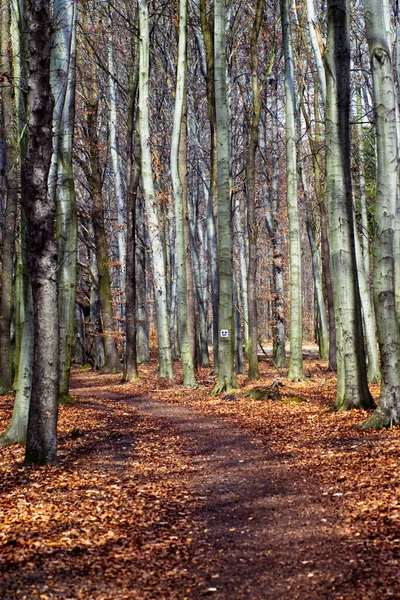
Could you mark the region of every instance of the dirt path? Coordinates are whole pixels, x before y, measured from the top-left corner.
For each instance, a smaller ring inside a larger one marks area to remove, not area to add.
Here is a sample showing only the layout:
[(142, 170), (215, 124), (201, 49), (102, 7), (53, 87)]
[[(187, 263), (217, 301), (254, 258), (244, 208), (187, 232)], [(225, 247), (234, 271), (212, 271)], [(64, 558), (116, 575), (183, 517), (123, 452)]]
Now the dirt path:
[[(233, 425), (217, 417), (204, 416), (183, 406), (143, 397), (125, 397), (124, 401), (140, 416), (153, 419), (161, 425), (161, 435), (177, 434), (189, 446), (190, 479), (189, 527), (194, 538), (195, 548), (188, 564), (183, 566), (195, 577), (195, 584), (183, 594), (177, 589), (175, 598), (195, 600), (207, 595), (220, 599), (335, 599), (378, 598), (391, 597), (391, 593), (378, 595), (374, 584), (369, 592), (365, 580), (365, 561), (360, 553), (351, 554), (348, 540), (343, 536), (338, 512), (335, 507), (340, 498), (327, 499), (309, 473), (297, 464), (295, 455), (273, 452), (259, 439), (244, 429)], [(90, 395), (113, 404), (121, 399), (119, 393), (80, 388), (77, 380), (75, 392), (80, 398)]]

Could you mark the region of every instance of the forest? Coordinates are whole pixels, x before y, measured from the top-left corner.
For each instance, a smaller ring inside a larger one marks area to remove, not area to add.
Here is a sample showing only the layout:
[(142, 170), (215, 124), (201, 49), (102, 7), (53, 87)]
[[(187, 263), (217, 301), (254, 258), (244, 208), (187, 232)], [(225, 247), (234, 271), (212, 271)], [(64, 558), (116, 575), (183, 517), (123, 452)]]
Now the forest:
[(154, 345), (157, 349), (159, 378), (173, 381), (175, 361), (181, 360), (184, 387), (197, 387), (196, 369), (209, 366), (215, 376), (214, 393), (226, 393), (237, 387), (237, 375), (246, 371), (247, 381), (257, 381), (265, 344), (272, 344), (272, 361), (277, 370), (288, 366), (288, 381), (304, 381), (303, 341), (318, 342), (319, 355), (337, 375), (336, 411), (376, 407), (367, 384), (381, 383), (378, 406), (363, 424), (365, 428), (393, 427), (400, 419), (400, 340), (398, 120), (398, 91), (400, 76), (398, 3), (332, 1), (315, 7), (312, 0), (271, 2), (199, 1), (118, 3), (65, 0), (1, 2), (1, 225), (0, 393), (16, 390), (12, 421), (0, 439), (0, 444), (26, 443), (26, 464), (56, 464), (58, 403), (68, 401), (71, 363), (108, 373), (122, 372), (124, 382), (137, 381)]
[(1, 598), (196, 599), (211, 595), (220, 599), (374, 599), (399, 597), (400, 373), (400, 5), (398, 0), (249, 0), (0, 0), (0, 594)]

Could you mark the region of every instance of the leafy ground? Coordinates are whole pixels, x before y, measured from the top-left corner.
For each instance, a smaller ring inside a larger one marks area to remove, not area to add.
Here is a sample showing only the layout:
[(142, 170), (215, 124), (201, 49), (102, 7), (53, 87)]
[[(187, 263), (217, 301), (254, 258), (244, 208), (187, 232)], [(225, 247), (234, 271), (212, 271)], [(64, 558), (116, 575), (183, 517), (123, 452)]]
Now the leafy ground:
[[(400, 598), (400, 516), (400, 427), (378, 432), (357, 428), (368, 414), (358, 411), (335, 414), (326, 410), (333, 405), (336, 380), (321, 360), (306, 360), (307, 383), (289, 385), (283, 372), (278, 373), (266, 361), (261, 364), (262, 380), (249, 386), (239, 377), (240, 389), (227, 397), (210, 395), (215, 381), (208, 369), (198, 373), (202, 387), (193, 391), (183, 389), (179, 371), (170, 387), (156, 378), (155, 364), (140, 367), (141, 382), (121, 385), (119, 375), (108, 376), (76, 370), (73, 375), (73, 394), (76, 404), (60, 407), (59, 467), (22, 468), (23, 447), (0, 450), (0, 598), (53, 599), (194, 599), (210, 596), (217, 599), (361, 599)], [(243, 395), (254, 387), (268, 385), (278, 378), (283, 401), (255, 400)], [(12, 399), (4, 395), (0, 400), (1, 427), (5, 428), (12, 410)], [(371, 388), (376, 398), (379, 388)], [(296, 397), (303, 402), (288, 401)]]

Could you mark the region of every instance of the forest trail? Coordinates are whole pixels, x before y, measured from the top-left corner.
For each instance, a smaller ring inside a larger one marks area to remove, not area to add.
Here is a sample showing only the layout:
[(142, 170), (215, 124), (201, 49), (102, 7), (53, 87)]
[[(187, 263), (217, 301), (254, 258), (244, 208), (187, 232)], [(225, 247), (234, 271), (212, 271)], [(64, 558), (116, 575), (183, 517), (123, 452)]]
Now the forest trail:
[[(321, 492), (318, 470), (308, 470), (298, 463), (296, 452), (276, 452), (269, 448), (268, 441), (216, 416), (205, 416), (193, 409), (144, 396), (126, 396), (121, 385), (125, 401), (138, 416), (157, 420), (160, 438), (168, 445), (168, 436), (178, 436), (184, 443), (189, 475), (187, 483), (190, 497), (186, 518), (194, 548), (187, 563), (182, 565), (195, 578), (184, 593), (178, 587), (167, 597), (195, 599), (209, 595), (217, 599), (263, 599), (376, 598), (393, 597), (391, 591), (384, 589), (370, 572), (372, 568), (364, 551), (355, 550), (354, 542), (344, 532), (338, 508), (341, 492), (329, 497)], [(102, 388), (80, 387), (79, 379), (75, 381), (73, 393), (80, 397), (91, 396), (108, 403), (121, 401), (120, 393)], [(102, 378), (91, 379), (93, 385)]]
[[(209, 597), (219, 600), (352, 600), (400, 598), (400, 470), (400, 430), (362, 431), (357, 426), (364, 415), (358, 411), (335, 414), (325, 410), (332, 402), (336, 381), (316, 362), (307, 363), (310, 381), (293, 385), (282, 379), (280, 388), (284, 401), (294, 394), (304, 397), (303, 403), (257, 401), (245, 396), (246, 383), (230, 399), (210, 395), (214, 380), (207, 369), (198, 373), (203, 386), (196, 390), (185, 390), (178, 375), (167, 385), (156, 377), (156, 364), (141, 367), (142, 379), (135, 384), (121, 384), (121, 376), (74, 370), (71, 392), (75, 402), (59, 408), (59, 466), (21, 468), (25, 449), (20, 446), (0, 449), (0, 600), (199, 600)], [(0, 397), (0, 426), (5, 427), (12, 412), (13, 398)], [(261, 364), (264, 385), (275, 375), (266, 363)]]

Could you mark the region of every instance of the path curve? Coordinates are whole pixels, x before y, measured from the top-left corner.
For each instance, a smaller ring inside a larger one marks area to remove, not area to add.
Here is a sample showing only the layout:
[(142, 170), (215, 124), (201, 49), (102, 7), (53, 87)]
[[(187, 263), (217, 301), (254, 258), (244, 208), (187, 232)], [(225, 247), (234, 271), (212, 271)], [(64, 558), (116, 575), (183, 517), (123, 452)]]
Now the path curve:
[[(337, 513), (321, 493), (319, 487), (309, 481), (291, 454), (272, 452), (263, 441), (245, 429), (229, 423), (216, 416), (209, 417), (183, 406), (140, 396), (126, 396), (121, 389), (121, 394), (107, 391), (107, 399), (112, 401), (122, 397), (138, 414), (152, 417), (190, 442), (191, 484), (194, 531), (201, 532), (190, 570), (195, 570), (199, 586), (187, 599), (194, 600), (207, 596), (222, 600), (263, 599), (345, 599), (367, 598), (364, 587), (357, 595), (357, 582), (363, 579), (362, 565), (348, 559), (348, 543), (342, 533)], [(73, 390), (80, 396), (86, 395), (90, 390), (81, 388)], [(95, 395), (98, 399), (103, 393), (96, 389)]]

